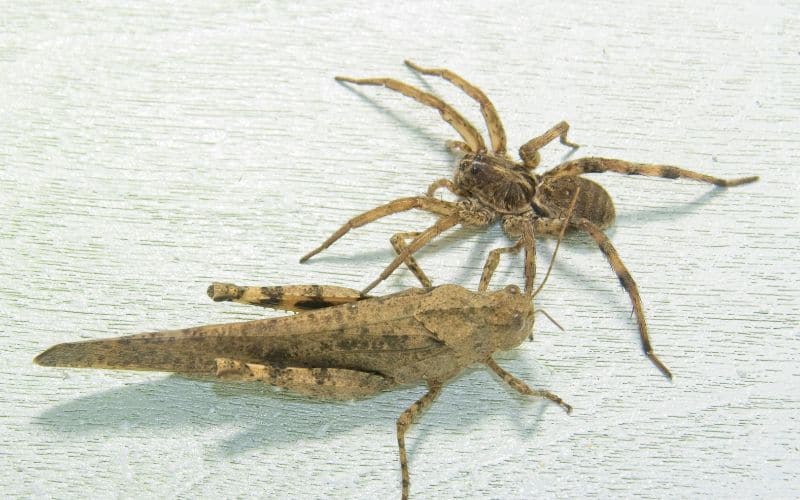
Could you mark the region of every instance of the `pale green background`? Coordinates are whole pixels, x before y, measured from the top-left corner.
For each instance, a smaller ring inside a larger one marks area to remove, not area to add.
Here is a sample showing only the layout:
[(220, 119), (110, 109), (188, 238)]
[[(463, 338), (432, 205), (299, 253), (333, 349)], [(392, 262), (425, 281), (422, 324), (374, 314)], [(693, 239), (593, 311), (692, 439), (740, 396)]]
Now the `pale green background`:
[[(564, 118), (572, 124), (571, 138), (584, 146), (577, 154), (666, 162), (724, 177), (761, 174), (761, 183), (725, 191), (693, 182), (598, 176), (617, 201), (619, 223), (609, 233), (640, 286), (656, 349), (677, 377), (669, 384), (642, 355), (627, 298), (598, 250), (584, 237), (570, 237), (539, 302), (569, 330), (564, 334), (540, 320), (535, 341), (499, 358), (503, 366), (535, 386), (551, 388), (575, 407), (574, 415), (517, 396), (484, 371), (473, 371), (447, 387), (441, 398), (408, 434), (414, 497), (739, 497), (800, 495), (800, 369), (798, 365), (798, 172), (800, 168), (800, 40), (796, 2), (716, 2), (715, 7), (675, 1), (660, 7), (632, 7), (603, 2), (410, 3), (262, 2), (161, 4), (160, 2), (5, 2), (0, 9), (0, 371), (0, 492), (10, 497), (394, 497), (400, 493), (394, 418), (424, 390), (415, 386), (351, 404), (325, 404), (273, 393), (265, 388), (195, 382), (162, 374), (40, 368), (30, 360), (54, 343), (277, 314), (207, 300), (204, 289), (212, 279), (251, 284), (327, 283), (355, 287), (366, 285), (392, 256), (387, 239), (394, 231), (424, 228), (432, 217), (405, 214), (354, 232), (322, 257), (302, 266), (296, 261), (349, 217), (394, 198), (421, 194), (433, 179), (450, 175), (452, 161), (442, 144), (455, 136), (434, 111), (376, 87), (353, 91), (334, 82), (333, 75), (393, 76), (442, 94), (478, 124), (476, 105), (439, 79), (421, 80), (401, 65), (404, 58), (449, 67), (481, 86), (497, 105), (513, 148)], [(496, 227), (488, 232), (459, 230), (419, 256), (433, 280), (475, 287), (487, 250), (509, 242)], [(510, 259), (502, 263), (495, 285), (521, 281), (521, 261)], [(382, 294), (415, 284), (405, 270), (377, 289)], [(561, 161), (568, 150), (556, 144), (544, 150), (544, 167)], [(543, 268), (553, 247), (542, 243), (538, 262)]]

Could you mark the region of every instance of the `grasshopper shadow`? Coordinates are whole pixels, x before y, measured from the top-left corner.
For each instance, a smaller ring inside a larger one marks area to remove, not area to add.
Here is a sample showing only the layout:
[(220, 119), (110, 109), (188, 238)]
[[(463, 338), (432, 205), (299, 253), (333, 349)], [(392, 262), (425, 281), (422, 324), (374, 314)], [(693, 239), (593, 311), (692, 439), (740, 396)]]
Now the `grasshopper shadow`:
[[(128, 385), (59, 404), (46, 410), (32, 420), (32, 424), (57, 434), (89, 435), (152, 429), (180, 429), (188, 426), (239, 430), (218, 442), (216, 453), (229, 456), (237, 455), (251, 450), (311, 439), (320, 439), (363, 428), (381, 428), (394, 437), (396, 418), (425, 392), (424, 386), (410, 386), (384, 392), (366, 399), (343, 402), (310, 399), (255, 383), (222, 382), (192, 379), (174, 375), (160, 380)], [(477, 374), (481, 367), (475, 367), (445, 386), (442, 396), (411, 428), (417, 435), (409, 440), (409, 451), (413, 452), (415, 443), (438, 431), (467, 429), (494, 415), (526, 434), (535, 430), (547, 404), (519, 397), (491, 374)], [(512, 355), (504, 355), (500, 363), (527, 376), (525, 362)], [(519, 423), (520, 411), (532, 416)], [(486, 404), (497, 399), (503, 404)]]

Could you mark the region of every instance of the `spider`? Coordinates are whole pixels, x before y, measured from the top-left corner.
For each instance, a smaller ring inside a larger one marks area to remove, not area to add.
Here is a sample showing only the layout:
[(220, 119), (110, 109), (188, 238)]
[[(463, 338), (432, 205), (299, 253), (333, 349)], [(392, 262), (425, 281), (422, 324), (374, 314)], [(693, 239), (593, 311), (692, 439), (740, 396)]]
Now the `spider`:
[[(456, 86), (478, 103), (487, 127), (491, 148), (487, 146), (478, 130), (451, 106), (436, 96), (394, 79), (336, 77), (337, 81), (360, 85), (384, 86), (437, 110), (461, 137), (461, 141), (448, 141), (448, 148), (461, 155), (452, 179), (439, 179), (431, 184), (426, 195), (400, 198), (356, 216), (343, 225), (318, 247), (301, 258), (302, 263), (325, 249), (351, 230), (392, 214), (415, 209), (438, 215), (437, 221), (422, 232), (398, 233), (390, 240), (398, 254), (378, 277), (362, 291), (367, 293), (405, 262), (424, 286), (430, 286), (430, 281), (415, 261), (412, 255), (439, 235), (458, 224), (465, 226), (487, 226), (498, 220), (505, 234), (515, 241), (514, 245), (491, 250), (481, 276), (480, 287), (484, 289), (503, 254), (524, 250), (525, 292), (531, 296), (535, 270), (535, 238), (543, 236), (556, 237), (564, 224), (571, 230), (579, 230), (588, 234), (600, 248), (631, 300), (644, 353), (667, 378), (672, 379), (671, 372), (655, 354), (649, 339), (648, 329), (638, 288), (613, 245), (603, 231), (614, 222), (615, 210), (612, 199), (602, 186), (580, 175), (590, 173), (616, 172), (620, 174), (692, 179), (722, 187), (742, 185), (758, 180), (757, 176), (727, 180), (669, 165), (635, 163), (617, 159), (590, 157), (567, 161), (541, 174), (533, 173), (540, 161), (539, 149), (558, 138), (562, 144), (575, 149), (580, 147), (567, 139), (569, 124), (563, 121), (519, 147), (520, 163), (507, 154), (505, 131), (494, 106), (483, 92), (452, 71), (441, 68), (423, 68), (407, 60), (405, 64), (417, 73), (441, 77)], [(573, 195), (579, 188), (580, 192), (572, 219), (567, 223), (564, 215)], [(433, 196), (438, 189), (446, 189), (460, 198), (454, 202), (438, 199)]]

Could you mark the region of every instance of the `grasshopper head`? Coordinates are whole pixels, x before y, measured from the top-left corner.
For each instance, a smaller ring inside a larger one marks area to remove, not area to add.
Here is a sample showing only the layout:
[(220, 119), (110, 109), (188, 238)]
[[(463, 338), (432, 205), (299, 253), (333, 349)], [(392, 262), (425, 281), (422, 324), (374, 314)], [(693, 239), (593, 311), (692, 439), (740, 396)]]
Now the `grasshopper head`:
[(520, 344), (532, 334), (534, 323), (534, 311), (531, 298), (527, 296), (517, 286), (509, 285), (503, 289), (492, 293), (491, 299), (493, 312), (489, 320), (491, 328), (490, 333), (493, 351), (499, 351), (512, 349)]

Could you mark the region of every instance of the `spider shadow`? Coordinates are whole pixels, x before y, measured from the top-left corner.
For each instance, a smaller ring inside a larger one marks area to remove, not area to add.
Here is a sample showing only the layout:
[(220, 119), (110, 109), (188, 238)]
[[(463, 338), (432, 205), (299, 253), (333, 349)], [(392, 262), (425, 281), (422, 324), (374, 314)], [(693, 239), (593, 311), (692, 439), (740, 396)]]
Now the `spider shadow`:
[[(416, 71), (404, 64), (404, 67), (411, 73), (418, 83), (418, 87), (422, 88), (425, 92), (439, 96), (435, 91), (435, 90), (429, 79), (425, 78), (423, 74)], [(431, 79), (442, 78), (440, 77), (435, 77), (431, 76)]]
[[(56, 435), (90, 436), (95, 433), (128, 435), (150, 429), (174, 429), (178, 433), (189, 427), (215, 429), (235, 428), (239, 431), (221, 440), (211, 452), (224, 456), (234, 456), (251, 450), (346, 433), (363, 428), (381, 428), (394, 436), (395, 422), (400, 413), (424, 393), (424, 386), (411, 386), (384, 392), (361, 400), (345, 402), (317, 400), (282, 391), (260, 384), (212, 381), (172, 375), (164, 379), (127, 385), (68, 401), (47, 409), (30, 422)], [(461, 376), (446, 386), (443, 392), (448, 394), (446, 404), (438, 403), (433, 406), (432, 418), (421, 417), (415, 421), (425, 423), (419, 436), (424, 438), (431, 429), (473, 427), (490, 415), (485, 411), (463, 411), (474, 407), (471, 397), (484, 401), (497, 389), (490, 383), (475, 386), (473, 377)], [(522, 431), (527, 431), (514, 419), (521, 411), (511, 400), (502, 410), (493, 412)], [(534, 428), (541, 416), (534, 415)], [(465, 391), (464, 386), (471, 382), (472, 387)]]
[(695, 213), (701, 208), (715, 198), (725, 193), (729, 189), (722, 187), (713, 187), (691, 200), (682, 204), (668, 207), (653, 207), (628, 211), (622, 215), (617, 215), (617, 221), (622, 221), (627, 223), (629, 221), (641, 222), (645, 225), (649, 223), (675, 220)]
[(356, 84), (352, 84), (345, 82), (337, 82), (349, 91), (353, 93), (359, 98), (368, 103), (380, 112), (397, 122), (404, 128), (409, 130), (417, 137), (424, 140), (431, 149), (439, 149), (447, 151), (446, 147), (442, 142), (435, 139), (421, 127), (404, 118), (388, 107), (379, 103), (359, 89), (355, 88)]
[[(648, 223), (674, 220), (694, 213), (701, 207), (727, 189), (714, 187), (687, 203), (681, 205), (678, 210), (657, 207), (639, 210), (628, 215), (618, 216), (617, 220), (625, 221), (629, 224), (635, 221), (645, 227)], [(559, 252), (567, 251), (579, 254), (587, 258), (605, 260), (595, 241), (587, 234), (573, 231), (566, 236)], [(593, 286), (598, 287), (599, 292), (606, 295), (622, 309), (630, 306), (630, 300), (626, 292), (620, 290), (612, 268), (606, 264), (607, 276), (599, 279)], [(552, 269), (558, 272), (559, 278), (565, 278), (574, 283), (586, 283), (586, 276), (580, 270), (557, 259)], [(617, 226), (616, 224), (603, 231), (613, 244)], [(625, 249), (620, 249), (615, 243), (615, 246), (622, 256), (624, 262)], [(636, 277), (636, 270), (628, 268), (631, 273)]]
[[(617, 221), (622, 221), (632, 226), (635, 221), (644, 227), (650, 223), (675, 220), (695, 213), (711, 200), (722, 194), (725, 188), (713, 188), (681, 206), (677, 209), (656, 207), (636, 210), (617, 217)], [(594, 240), (587, 234), (577, 231), (573, 231), (565, 237), (565, 242), (561, 244), (570, 251), (585, 255), (594, 254), (602, 254)], [(616, 223), (603, 231), (612, 243), (614, 243), (614, 236), (618, 228)], [(554, 268), (569, 274), (569, 268), (556, 261)], [(577, 273), (572, 273), (575, 278), (579, 277)]]

